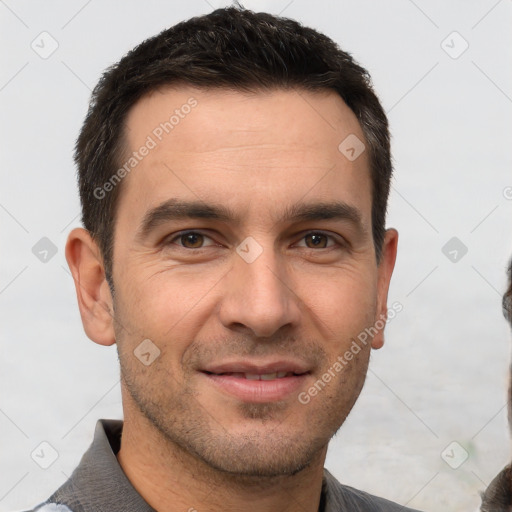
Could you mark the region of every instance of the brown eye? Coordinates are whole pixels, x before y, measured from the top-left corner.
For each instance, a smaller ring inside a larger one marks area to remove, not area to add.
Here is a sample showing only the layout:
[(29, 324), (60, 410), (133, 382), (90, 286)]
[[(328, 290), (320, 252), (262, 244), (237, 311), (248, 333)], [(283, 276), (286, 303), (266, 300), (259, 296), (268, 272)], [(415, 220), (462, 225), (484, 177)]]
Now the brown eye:
[(311, 233), (304, 236), (307, 248), (327, 248), (328, 237), (326, 235), (318, 233)]
[(193, 248), (201, 248), (204, 242), (204, 237), (201, 233), (196, 233), (190, 232), (192, 233), (187, 233), (180, 236), (179, 239), (183, 247), (195, 249)]

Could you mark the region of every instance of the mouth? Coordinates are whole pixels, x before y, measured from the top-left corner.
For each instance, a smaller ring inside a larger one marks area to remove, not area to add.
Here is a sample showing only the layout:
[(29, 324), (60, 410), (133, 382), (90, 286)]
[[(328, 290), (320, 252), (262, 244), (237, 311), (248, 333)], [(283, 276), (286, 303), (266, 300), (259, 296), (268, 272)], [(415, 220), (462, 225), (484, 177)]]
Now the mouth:
[(253, 364), (232, 362), (209, 367), (199, 372), (206, 377), (216, 390), (245, 402), (258, 403), (273, 402), (287, 399), (299, 390), (304, 384), (311, 372), (305, 364), (290, 362), (278, 362), (267, 364)]
[(297, 373), (284, 371), (268, 373), (256, 373), (234, 372), (214, 373), (205, 371), (204, 373), (211, 375), (219, 375), (233, 377), (241, 379), (252, 380), (272, 381), (273, 380), (296, 376), (303, 375)]

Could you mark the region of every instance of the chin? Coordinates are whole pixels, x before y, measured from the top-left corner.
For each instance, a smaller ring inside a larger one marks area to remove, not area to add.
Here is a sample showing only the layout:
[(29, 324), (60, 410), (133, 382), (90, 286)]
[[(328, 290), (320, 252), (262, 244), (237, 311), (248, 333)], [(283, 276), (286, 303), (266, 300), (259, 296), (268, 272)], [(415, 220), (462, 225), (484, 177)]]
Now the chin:
[(318, 454), (318, 450), (314, 450), (312, 446), (299, 446), (293, 439), (285, 442), (281, 439), (276, 439), (266, 443), (261, 438), (256, 440), (238, 439), (229, 439), (229, 448), (219, 449), (220, 442), (214, 450), (208, 450), (196, 455), (210, 468), (234, 477), (250, 480), (265, 478), (288, 477), (298, 474), (312, 464), (313, 461)]

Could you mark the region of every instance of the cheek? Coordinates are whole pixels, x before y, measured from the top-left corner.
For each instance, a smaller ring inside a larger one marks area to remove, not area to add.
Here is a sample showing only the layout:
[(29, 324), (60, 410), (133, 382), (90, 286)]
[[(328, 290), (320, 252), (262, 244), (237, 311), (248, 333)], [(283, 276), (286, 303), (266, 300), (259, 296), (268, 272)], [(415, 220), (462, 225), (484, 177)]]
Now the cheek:
[(215, 286), (223, 276), (221, 272), (211, 272), (189, 271), (179, 268), (159, 268), (146, 266), (142, 269), (138, 268), (127, 269), (121, 282), (118, 295), (120, 304), (120, 313), (132, 338), (136, 336), (152, 339), (158, 346), (166, 347), (172, 341), (173, 348), (178, 346), (181, 338), (183, 345), (194, 338), (195, 331), (199, 330), (211, 306), (208, 295), (212, 298)]
[(324, 279), (317, 279), (315, 284), (308, 280), (304, 280), (303, 285), (304, 292), (302, 296), (313, 318), (326, 332), (326, 336), (343, 342), (357, 336), (357, 334), (373, 323), (376, 312), (377, 302), (377, 293), (376, 280), (368, 268), (367, 272), (340, 272)]

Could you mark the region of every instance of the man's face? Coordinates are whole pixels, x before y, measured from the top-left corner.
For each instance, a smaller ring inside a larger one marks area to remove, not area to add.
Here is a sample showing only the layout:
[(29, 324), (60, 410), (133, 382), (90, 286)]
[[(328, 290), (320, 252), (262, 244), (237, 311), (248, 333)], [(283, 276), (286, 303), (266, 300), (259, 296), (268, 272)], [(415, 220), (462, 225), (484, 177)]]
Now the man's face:
[[(115, 326), (121, 369), (126, 421), (133, 414), (141, 414), (155, 426), (158, 433), (216, 469), (249, 475), (291, 474), (308, 465), (323, 450), (352, 407), (359, 394), (366, 375), (370, 345), (359, 344), (361, 350), (337, 372), (333, 367), (364, 329), (372, 326), (384, 311), (390, 273), (376, 264), (371, 221), (371, 183), (367, 151), (351, 162), (337, 147), (349, 134), (365, 140), (355, 116), (337, 94), (288, 91), (246, 93), (216, 90), (208, 91), (182, 87), (157, 91), (139, 101), (128, 114), (126, 136), (130, 153), (148, 143), (148, 135), (157, 143), (123, 181), (116, 219), (113, 260)], [(157, 128), (178, 109), (181, 115), (168, 133)], [(145, 361), (161, 353), (147, 366), (133, 352), (146, 339)], [(316, 394), (307, 392), (324, 375)]]

